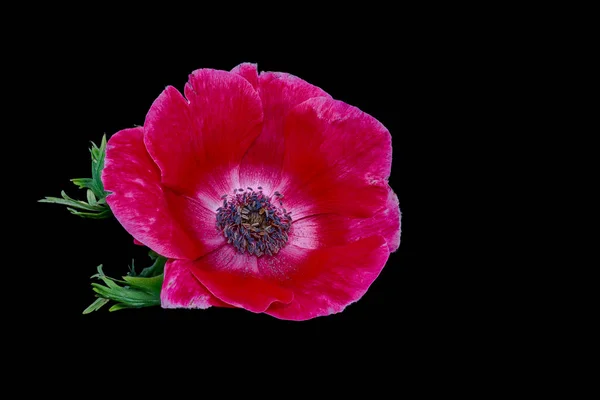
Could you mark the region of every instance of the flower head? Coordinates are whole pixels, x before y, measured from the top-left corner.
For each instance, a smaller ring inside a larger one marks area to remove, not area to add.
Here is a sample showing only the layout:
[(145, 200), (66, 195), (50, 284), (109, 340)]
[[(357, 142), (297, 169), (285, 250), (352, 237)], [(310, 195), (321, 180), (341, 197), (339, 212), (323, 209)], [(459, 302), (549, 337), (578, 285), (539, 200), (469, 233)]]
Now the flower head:
[(397, 198), (387, 183), (391, 167), (391, 136), (383, 125), (359, 109), (333, 99), (324, 91), (292, 75), (281, 73), (257, 73), (255, 64), (241, 64), (230, 72), (207, 69), (196, 70), (191, 74), (182, 94), (173, 87), (167, 87), (151, 106), (143, 126), (119, 131), (108, 142), (102, 180), (109, 194), (107, 201), (115, 217), (136, 240), (169, 259), (165, 267), (160, 305), (165, 308), (240, 307), (256, 313), (263, 312), (282, 319), (303, 320), (339, 312), (362, 297), (384, 266), (390, 254), (398, 248), (400, 240), (400, 212)]

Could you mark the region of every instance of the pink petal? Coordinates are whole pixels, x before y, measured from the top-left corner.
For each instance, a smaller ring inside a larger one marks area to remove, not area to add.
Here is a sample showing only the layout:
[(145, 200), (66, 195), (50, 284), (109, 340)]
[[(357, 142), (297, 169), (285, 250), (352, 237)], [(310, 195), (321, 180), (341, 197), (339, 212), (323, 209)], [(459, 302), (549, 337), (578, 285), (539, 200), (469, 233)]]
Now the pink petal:
[(387, 243), (390, 252), (396, 251), (400, 243), (401, 214), (397, 197), (390, 187), (386, 206), (369, 218), (359, 218), (329, 213), (310, 216), (293, 222), (289, 238), (289, 244), (311, 249), (342, 245), (354, 241), (377, 234), (383, 236)]
[(205, 309), (212, 306), (227, 307), (231, 307), (217, 299), (196, 279), (190, 271), (185, 262), (171, 259), (165, 264), (164, 279), (161, 294), (161, 304), (162, 308), (194, 308)]
[[(258, 76), (258, 88), (264, 113), (264, 121), (261, 133), (256, 139), (244, 157), (240, 167), (240, 181), (243, 187), (253, 187), (260, 186), (264, 188), (266, 192), (271, 192), (279, 181), (284, 152), (283, 124), (287, 115), (292, 108), (310, 98), (321, 96), (330, 97), (325, 91), (301, 79), (289, 74), (272, 72), (263, 73)], [(252, 83), (256, 74), (256, 64), (242, 64), (237, 71)]]
[(205, 152), (204, 161), (213, 166), (230, 165), (238, 165), (241, 159), (260, 132), (263, 115), (262, 106), (258, 94), (246, 79), (230, 72), (207, 69), (200, 69), (192, 73), (185, 87), (185, 95), (189, 100), (194, 129), (201, 135)]
[(360, 299), (377, 277), (384, 266), (389, 256), (388, 246), (382, 236), (373, 236), (341, 246), (314, 250), (306, 250), (306, 256), (302, 259), (297, 259), (298, 248), (288, 245), (275, 257), (259, 259), (259, 264), (279, 264), (280, 268), (293, 269), (294, 273), (288, 273), (288, 279), (281, 281), (280, 285), (294, 292), (294, 299), (287, 304), (273, 303), (265, 312), (280, 319), (293, 320), (305, 320), (320, 316), (324, 316), (340, 312), (348, 305)]
[(289, 114), (284, 127), (286, 151), (282, 171), (282, 181), (279, 186), (279, 191), (286, 196), (284, 202), (287, 209), (292, 211), (294, 220), (319, 213), (335, 213), (360, 217), (369, 217), (385, 206), (388, 196), (387, 179), (390, 173), (392, 156), (391, 137), (386, 128), (372, 117), (356, 108), (339, 101), (320, 97), (308, 100), (294, 108)]
[(243, 77), (257, 90), (259, 86), (259, 80), (257, 70), (257, 65), (252, 63), (243, 63), (231, 69), (231, 72), (239, 75)]
[(167, 189), (165, 192), (165, 197), (171, 213), (176, 220), (181, 222), (181, 226), (190, 238), (194, 239), (198, 247), (197, 253), (198, 257), (208, 253), (222, 246), (226, 241), (222, 233), (216, 229), (216, 211), (208, 209), (202, 201), (181, 194), (177, 194)]
[(204, 69), (192, 72), (184, 90), (188, 101), (175, 88), (169, 87), (154, 102), (147, 115), (145, 123), (145, 143), (150, 154), (160, 168), (162, 183), (178, 192), (199, 200), (208, 208), (214, 211), (219, 205), (221, 195), (232, 191), (235, 187), (239, 187), (239, 176), (238, 169), (241, 158), (260, 131), (260, 124), (262, 120), (262, 109), (259, 96), (250, 83), (239, 75), (223, 71)]
[(257, 257), (244, 254), (239, 254), (233, 246), (226, 245), (221, 248), (195, 261), (181, 261), (193, 274), (211, 293), (224, 302), (257, 313), (265, 311), (273, 302), (289, 303), (294, 296), (291, 291), (278, 285), (270, 280), (260, 276), (257, 266)]
[(163, 256), (171, 258), (197, 258), (204, 253), (204, 246), (196, 241), (186, 233), (181, 224), (169, 208), (164, 190), (160, 184), (160, 172), (148, 154), (144, 145), (142, 128), (133, 128), (119, 131), (112, 136), (107, 144), (105, 164), (102, 174), (102, 179), (105, 189), (113, 194), (107, 195), (107, 202), (116, 218), (126, 230), (137, 240)]

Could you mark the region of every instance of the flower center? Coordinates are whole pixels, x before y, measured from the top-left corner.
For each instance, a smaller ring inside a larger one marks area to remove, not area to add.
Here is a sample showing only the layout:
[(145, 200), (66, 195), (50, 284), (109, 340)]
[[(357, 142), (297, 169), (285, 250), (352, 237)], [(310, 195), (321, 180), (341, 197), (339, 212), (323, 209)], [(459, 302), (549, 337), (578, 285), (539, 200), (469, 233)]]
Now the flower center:
[[(223, 205), (217, 209), (216, 220), (216, 228), (223, 232), (224, 237), (242, 254), (246, 252), (260, 257), (265, 254), (272, 256), (285, 246), (288, 240), (288, 233), (292, 220), (289, 212), (283, 207), (282, 196), (278, 191), (270, 198), (262, 193), (262, 187), (258, 186), (258, 192), (248, 186), (247, 190), (234, 188), (233, 195), (222, 195)], [(275, 206), (276, 201), (280, 207)]]

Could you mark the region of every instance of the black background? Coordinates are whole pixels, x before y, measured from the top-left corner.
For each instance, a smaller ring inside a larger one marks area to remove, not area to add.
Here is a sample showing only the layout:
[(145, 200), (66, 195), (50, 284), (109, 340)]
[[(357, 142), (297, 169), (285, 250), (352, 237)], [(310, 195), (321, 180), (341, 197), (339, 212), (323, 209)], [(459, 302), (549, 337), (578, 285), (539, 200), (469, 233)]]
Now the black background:
[[(371, 331), (378, 335), (409, 334), (415, 338), (445, 328), (457, 310), (450, 308), (444, 282), (449, 276), (446, 254), (439, 241), (447, 232), (443, 226), (443, 197), (453, 193), (438, 184), (447, 177), (435, 160), (449, 139), (443, 127), (451, 118), (445, 108), (454, 100), (446, 87), (456, 84), (451, 73), (455, 55), (452, 45), (413, 24), (408, 28), (394, 24), (353, 37), (351, 26), (310, 39), (278, 37), (277, 33), (235, 34), (172, 32), (164, 38), (159, 31), (138, 30), (126, 21), (111, 22), (90, 27), (81, 22), (40, 38), (31, 51), (25, 72), (28, 77), (23, 84), (24, 93), (35, 101), (39, 113), (29, 121), (36, 137), (22, 137), (35, 147), (36, 184), (28, 184), (29, 217), (35, 227), (27, 234), (32, 267), (28, 272), (42, 288), (31, 296), (27, 319), (32, 320), (48, 318), (61, 323), (106, 332), (105, 338), (114, 336), (113, 328), (135, 325), (154, 329), (158, 326), (197, 332), (225, 328), (229, 331), (266, 332), (283, 328), (286, 335), (321, 333), (340, 328), (345, 333)], [(267, 315), (254, 314), (244, 310), (213, 308), (206, 310), (164, 310), (158, 307), (108, 313), (107, 307), (86, 316), (81, 313), (94, 299), (90, 277), (101, 263), (109, 276), (124, 274), (133, 257), (139, 269), (147, 265), (146, 249), (133, 244), (131, 238), (115, 220), (89, 220), (70, 215), (63, 206), (35, 203), (44, 196), (58, 196), (62, 189), (73, 197), (84, 196), (68, 179), (90, 176), (89, 141), (98, 142), (104, 132), (109, 137), (118, 130), (143, 124), (146, 112), (153, 101), (168, 84), (182, 90), (190, 72), (199, 68), (231, 69), (242, 62), (257, 62), (259, 71), (277, 71), (288, 72), (322, 88), (335, 98), (358, 107), (383, 123), (392, 134), (393, 161), (390, 185), (398, 195), (403, 216), (401, 244), (364, 297), (341, 313), (304, 322), (281, 321)]]

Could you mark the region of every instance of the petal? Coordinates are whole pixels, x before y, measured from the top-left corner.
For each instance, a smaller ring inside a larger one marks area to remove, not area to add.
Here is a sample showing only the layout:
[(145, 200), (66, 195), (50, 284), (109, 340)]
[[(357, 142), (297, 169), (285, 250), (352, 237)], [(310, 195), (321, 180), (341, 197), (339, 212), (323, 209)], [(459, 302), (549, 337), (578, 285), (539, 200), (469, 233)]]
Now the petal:
[[(264, 113), (264, 121), (261, 133), (256, 139), (242, 160), (240, 171), (240, 180), (243, 187), (249, 187), (261, 186), (267, 191), (272, 191), (280, 178), (280, 173), (284, 155), (284, 145), (283, 126), (285, 118), (291, 109), (310, 98), (321, 96), (331, 98), (328, 94), (321, 89), (297, 77), (284, 73), (269, 72), (258, 75), (258, 88)], [(246, 77), (251, 83), (256, 72), (256, 64), (242, 64), (239, 68), (239, 73)]]
[(257, 313), (265, 311), (273, 302), (289, 303), (293, 297), (292, 291), (280, 286), (276, 283), (259, 275), (256, 256), (244, 254), (239, 254), (233, 246), (225, 245), (219, 249), (195, 261), (187, 261), (183, 262), (191, 271), (196, 278), (215, 296), (226, 303)]
[(379, 122), (372, 117), (356, 108), (339, 101), (323, 98), (313, 98), (295, 107), (289, 114), (284, 127), (286, 151), (283, 164), (282, 175), (279, 191), (287, 197), (286, 204), (287, 209), (292, 210), (295, 220), (306, 216), (329, 212), (358, 217), (369, 217), (385, 206), (388, 196), (387, 181), (391, 168), (391, 137), (387, 129)]
[(401, 215), (397, 196), (390, 187), (386, 206), (370, 218), (358, 218), (331, 213), (314, 215), (293, 222), (289, 237), (289, 244), (311, 249), (341, 245), (377, 234), (383, 236), (387, 243), (390, 252), (396, 251), (400, 243), (400, 237)]
[(162, 183), (174, 189), (178, 189), (183, 192), (187, 186), (186, 178), (193, 180), (200, 170), (199, 166), (203, 152), (201, 137), (194, 132), (188, 102), (179, 91), (172, 86), (168, 86), (153, 103), (146, 117), (144, 125), (144, 142), (149, 153), (160, 169)]
[(107, 202), (116, 218), (126, 230), (137, 240), (163, 256), (171, 258), (196, 258), (202, 255), (202, 245), (194, 241), (185, 231), (168, 206), (164, 191), (160, 183), (160, 172), (148, 154), (144, 145), (142, 128), (124, 129), (114, 134), (107, 143), (105, 165), (102, 174), (102, 179), (105, 189), (113, 194), (107, 195)]
[(212, 166), (227, 165), (238, 165), (250, 145), (259, 134), (263, 117), (262, 105), (258, 94), (247, 80), (238, 75), (229, 72), (209, 69), (200, 69), (192, 73), (185, 87), (185, 94), (189, 101), (194, 128), (201, 136), (205, 153), (204, 161)]
[(382, 236), (372, 236), (343, 246), (333, 247), (308, 251), (303, 259), (298, 260), (295, 256), (287, 257), (290, 252), (297, 254), (298, 249), (288, 245), (275, 257), (263, 260), (259, 259), (259, 263), (269, 263), (276, 259), (280, 263), (296, 263), (294, 270), (281, 285), (293, 291), (294, 297), (289, 304), (273, 303), (265, 312), (280, 319), (293, 320), (305, 320), (340, 312), (348, 305), (360, 299), (377, 277), (384, 266), (389, 256), (388, 246)]
[(145, 131), (145, 143), (150, 154), (160, 169), (162, 183), (175, 191), (200, 200), (210, 209), (218, 208), (219, 198), (222, 194), (230, 192), (234, 186), (239, 186), (238, 180), (239, 174), (237, 169), (241, 158), (260, 131), (260, 124), (262, 120), (262, 107), (257, 93), (247, 80), (238, 75), (224, 71), (202, 69), (192, 73), (185, 87), (186, 100), (176, 89), (169, 87), (156, 99), (147, 115), (144, 127)]
[(182, 227), (190, 238), (194, 239), (197, 244), (198, 248), (196, 253), (198, 257), (208, 253), (220, 247), (227, 242), (222, 232), (216, 226), (216, 211), (210, 210), (199, 200), (180, 194), (176, 194), (169, 190), (165, 190), (165, 197), (172, 215), (177, 221), (180, 221)]
[(239, 75), (243, 77), (257, 90), (259, 86), (259, 80), (257, 70), (257, 64), (251, 63), (243, 63), (231, 69), (231, 72)]
[(205, 309), (212, 306), (229, 307), (229, 306), (216, 298), (197, 280), (187, 267), (185, 262), (171, 259), (165, 264), (164, 280), (160, 296), (162, 308), (194, 308)]

